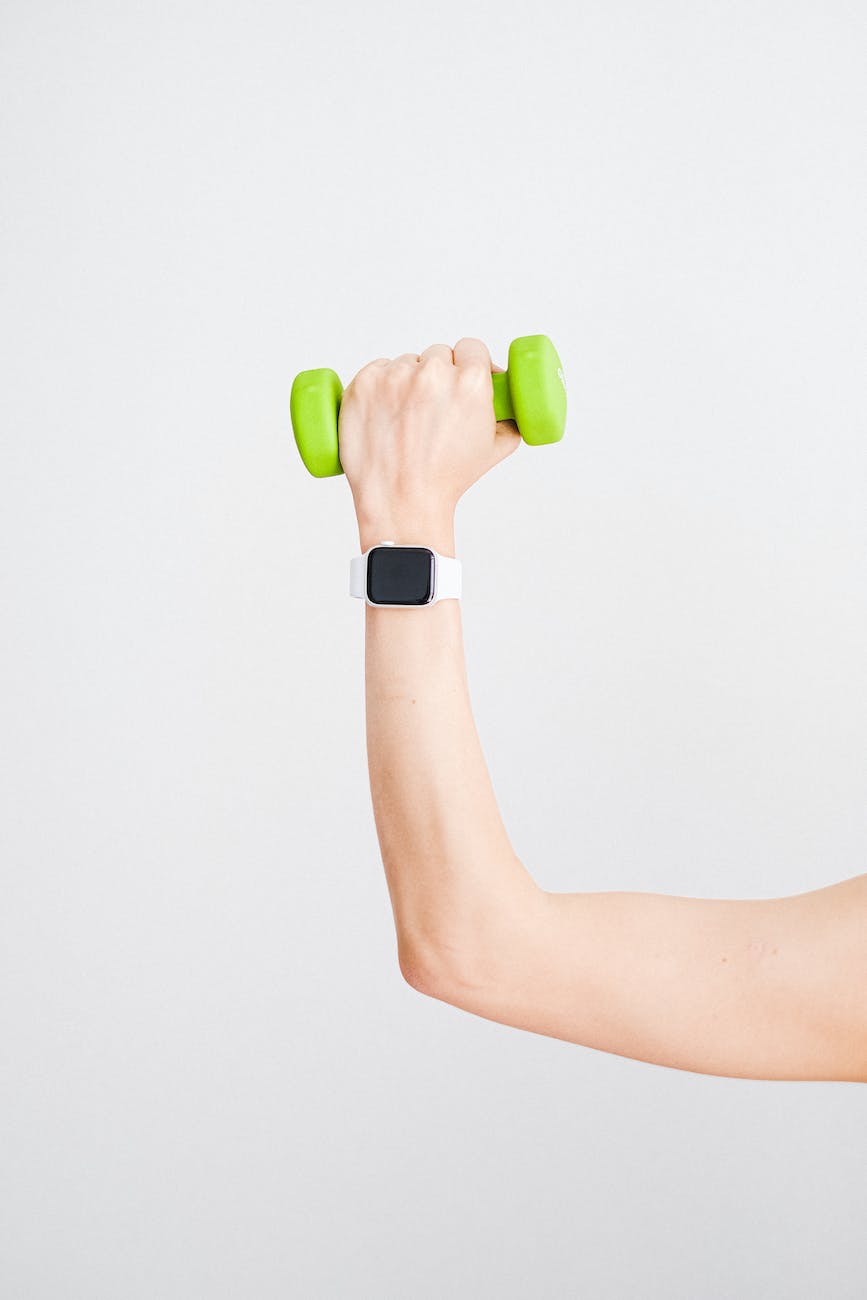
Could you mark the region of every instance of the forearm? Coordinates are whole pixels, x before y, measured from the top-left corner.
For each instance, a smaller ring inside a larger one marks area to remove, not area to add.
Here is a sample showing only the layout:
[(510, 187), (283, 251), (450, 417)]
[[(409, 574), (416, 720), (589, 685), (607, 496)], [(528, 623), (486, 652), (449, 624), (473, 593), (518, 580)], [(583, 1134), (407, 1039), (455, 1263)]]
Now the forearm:
[[(370, 782), (376, 825), (394, 911), (402, 966), (410, 981), (429, 985), (450, 965), (463, 977), (503, 943), (503, 931), (529, 907), (539, 893), (512, 850), (499, 810), (472, 715), (465, 664), (459, 601), (445, 600), (423, 610), (367, 609), (365, 649), (367, 737)], [(454, 554), (453, 524), (449, 520), (425, 531), (424, 537), (443, 554)], [(382, 525), (361, 533), (363, 548), (392, 535), (395, 526)], [(416, 541), (417, 533), (393, 539)]]

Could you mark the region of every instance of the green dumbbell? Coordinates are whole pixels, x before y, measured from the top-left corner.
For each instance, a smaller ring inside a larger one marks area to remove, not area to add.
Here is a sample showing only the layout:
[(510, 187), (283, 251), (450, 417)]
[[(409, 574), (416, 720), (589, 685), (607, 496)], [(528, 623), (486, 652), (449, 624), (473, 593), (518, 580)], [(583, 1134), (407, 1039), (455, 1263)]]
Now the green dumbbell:
[[(492, 373), (494, 413), (498, 421), (515, 420), (525, 443), (536, 446), (559, 441), (565, 432), (566, 408), (565, 380), (559, 357), (550, 339), (542, 334), (515, 338), (509, 348), (507, 371)], [(295, 439), (303, 462), (312, 475), (321, 478), (342, 474), (338, 446), (338, 417), (343, 390), (339, 377), (332, 369), (320, 368), (300, 372), (293, 382), (290, 400), (290, 412)]]

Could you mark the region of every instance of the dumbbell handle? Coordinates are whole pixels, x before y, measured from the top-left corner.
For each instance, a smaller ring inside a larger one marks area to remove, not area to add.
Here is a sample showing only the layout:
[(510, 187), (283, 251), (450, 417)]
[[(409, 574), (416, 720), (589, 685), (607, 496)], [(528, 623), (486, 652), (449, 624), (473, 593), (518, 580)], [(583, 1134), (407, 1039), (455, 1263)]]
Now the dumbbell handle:
[(515, 420), (515, 416), (509, 384), (508, 371), (502, 372), (492, 372), (493, 390), (493, 401), (495, 417), (497, 421)]

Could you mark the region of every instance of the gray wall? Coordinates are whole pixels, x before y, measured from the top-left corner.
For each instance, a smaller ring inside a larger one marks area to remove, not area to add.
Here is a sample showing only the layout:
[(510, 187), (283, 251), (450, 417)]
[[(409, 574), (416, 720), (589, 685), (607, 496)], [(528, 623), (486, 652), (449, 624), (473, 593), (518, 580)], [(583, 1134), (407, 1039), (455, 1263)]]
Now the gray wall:
[(347, 378), (369, 358), (479, 334), (502, 362), (512, 335), (545, 330), (561, 349), (572, 395), (567, 440), (556, 449), (524, 450), (469, 494), (459, 517), (468, 655), (479, 727), (515, 846), (545, 886), (759, 897), (807, 890), (864, 871), (867, 840), (867, 581), (865, 8), (857, 3), (330, 4), (108, 4), (7, 0), (2, 9), (2, 526), (1, 1293), (12, 1300), (328, 1297), (856, 1298), (867, 1275), (867, 1092), (858, 1086), (743, 1083), (679, 1074), (501, 1028), (421, 998), (401, 983), (365, 781), (360, 610), (345, 594), (356, 537), (346, 482), (308, 479), (290, 441), (287, 395), (295, 369), (331, 363)]

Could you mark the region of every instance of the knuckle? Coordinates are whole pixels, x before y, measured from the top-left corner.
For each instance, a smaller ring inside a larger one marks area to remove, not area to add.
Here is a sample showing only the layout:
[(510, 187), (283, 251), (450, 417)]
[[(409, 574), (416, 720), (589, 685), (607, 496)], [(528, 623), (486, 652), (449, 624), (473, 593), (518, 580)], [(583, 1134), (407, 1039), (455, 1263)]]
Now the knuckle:
[(407, 374), (408, 369), (405, 363), (398, 361), (391, 361), (387, 366), (383, 367), (381, 374), (381, 378), (384, 385), (390, 389), (399, 388), (404, 384)]
[(465, 365), (459, 369), (459, 380), (465, 388), (471, 391), (482, 390), (490, 384), (490, 372), (484, 364)]
[(445, 367), (443, 363), (432, 359), (426, 362), (418, 368), (417, 377), (417, 382), (426, 389), (441, 386), (445, 373)]
[(351, 386), (357, 389), (367, 389), (375, 385), (384, 367), (381, 360), (375, 360), (368, 363), (362, 367), (351, 381)]

